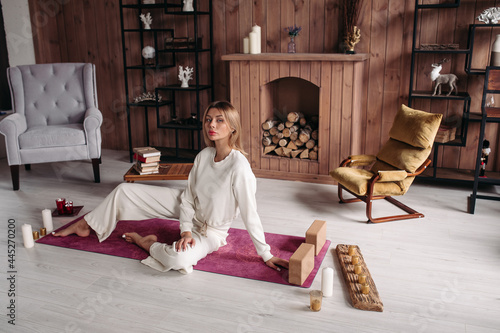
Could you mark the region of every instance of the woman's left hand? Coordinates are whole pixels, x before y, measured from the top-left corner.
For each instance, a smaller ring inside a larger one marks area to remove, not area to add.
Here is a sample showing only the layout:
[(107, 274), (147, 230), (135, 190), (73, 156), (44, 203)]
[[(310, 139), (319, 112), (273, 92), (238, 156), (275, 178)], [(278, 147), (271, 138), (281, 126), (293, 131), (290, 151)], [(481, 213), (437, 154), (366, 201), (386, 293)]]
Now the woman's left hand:
[(276, 257), (272, 257), (272, 258), (267, 261), (266, 260), (266, 265), (278, 271), (281, 271), (281, 267), (288, 269), (289, 265), (289, 262), (286, 260)]

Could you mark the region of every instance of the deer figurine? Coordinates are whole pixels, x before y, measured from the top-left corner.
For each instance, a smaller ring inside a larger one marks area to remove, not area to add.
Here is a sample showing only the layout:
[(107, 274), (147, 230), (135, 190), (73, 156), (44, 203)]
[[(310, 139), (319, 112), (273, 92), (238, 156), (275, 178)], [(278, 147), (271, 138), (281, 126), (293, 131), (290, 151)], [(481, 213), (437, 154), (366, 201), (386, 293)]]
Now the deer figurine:
[(442, 63), (446, 61), (444, 60), (440, 62), (432, 64), (433, 69), (430, 74), (431, 80), (436, 82), (433, 94), (434, 96), (438, 90), (438, 95), (441, 95), (441, 84), (448, 84), (450, 90), (447, 94), (448, 97), (452, 92), (455, 88), (455, 95), (457, 95), (457, 89), (456, 82), (459, 78), (453, 74), (439, 74), (442, 69)]

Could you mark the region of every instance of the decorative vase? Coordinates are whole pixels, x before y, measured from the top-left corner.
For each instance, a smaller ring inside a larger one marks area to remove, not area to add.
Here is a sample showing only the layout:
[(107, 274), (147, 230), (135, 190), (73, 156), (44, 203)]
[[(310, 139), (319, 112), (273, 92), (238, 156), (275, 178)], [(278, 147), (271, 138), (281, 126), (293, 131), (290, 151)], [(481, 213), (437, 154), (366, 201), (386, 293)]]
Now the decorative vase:
[(288, 44), (288, 53), (296, 53), (296, 45), (294, 41), (294, 36), (290, 36), (291, 39), (289, 43)]
[(491, 50), (491, 54), (490, 65), (493, 66), (500, 66), (500, 34), (498, 34), (492, 46)]
[(360, 34), (360, 29), (356, 26), (354, 26), (352, 31), (347, 32), (344, 37), (345, 53), (350, 54), (355, 54), (355, 49), (354, 51), (355, 46), (360, 40), (361, 35)]

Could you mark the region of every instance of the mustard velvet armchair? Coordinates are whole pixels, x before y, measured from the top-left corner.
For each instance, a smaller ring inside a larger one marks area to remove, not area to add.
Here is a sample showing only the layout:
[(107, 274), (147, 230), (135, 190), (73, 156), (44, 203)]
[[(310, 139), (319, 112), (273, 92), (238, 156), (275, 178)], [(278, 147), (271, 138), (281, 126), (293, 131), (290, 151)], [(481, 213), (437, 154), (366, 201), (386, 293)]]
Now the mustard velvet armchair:
[[(406, 193), (417, 175), (421, 174), (431, 162), (428, 158), (430, 154), (442, 118), (442, 114), (434, 114), (416, 110), (402, 105), (395, 118), (389, 134), (390, 138), (383, 146), (377, 155), (352, 155), (343, 161), (339, 167), (329, 173), (338, 183), (338, 195), (341, 203), (347, 203), (361, 201), (366, 202), (366, 214), (368, 221), (375, 223), (424, 217), (424, 215), (396, 200), (392, 196), (401, 196)], [(372, 213), (372, 201), (378, 199), (384, 199), (403, 210), (406, 214), (373, 218)], [(347, 199), (343, 197), (343, 190), (348, 192), (355, 197)]]

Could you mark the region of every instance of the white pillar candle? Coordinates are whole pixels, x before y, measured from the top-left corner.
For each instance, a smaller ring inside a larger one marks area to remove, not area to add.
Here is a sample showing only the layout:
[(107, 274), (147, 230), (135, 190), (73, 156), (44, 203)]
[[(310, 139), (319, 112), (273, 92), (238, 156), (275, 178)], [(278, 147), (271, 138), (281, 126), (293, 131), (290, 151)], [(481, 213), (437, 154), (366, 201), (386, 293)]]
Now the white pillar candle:
[(255, 25), (252, 27), (252, 31), (256, 33), (257, 37), (257, 45), (258, 45), (257, 49), (257, 53), (261, 53), (261, 27), (257, 25)]
[(333, 280), (334, 272), (332, 268), (328, 267), (322, 269), (322, 292), (324, 297), (331, 297), (333, 294)]
[(257, 33), (252, 31), (249, 35), (249, 43), (250, 53), (253, 54), (258, 54), (258, 40)]
[(33, 236), (32, 229), (31, 225), (27, 224), (23, 224), (22, 227), (22, 234), (25, 248), (32, 248), (34, 245), (34, 241)]
[(245, 37), (244, 39), (243, 37), (243, 52), (244, 54), (248, 54), (250, 51), (249, 41), (249, 37)]
[(44, 209), (43, 211), (42, 209), (42, 214), (43, 224), (46, 229), (46, 232), (52, 232), (53, 228), (52, 215), (52, 213), (50, 209)]

